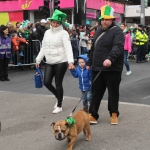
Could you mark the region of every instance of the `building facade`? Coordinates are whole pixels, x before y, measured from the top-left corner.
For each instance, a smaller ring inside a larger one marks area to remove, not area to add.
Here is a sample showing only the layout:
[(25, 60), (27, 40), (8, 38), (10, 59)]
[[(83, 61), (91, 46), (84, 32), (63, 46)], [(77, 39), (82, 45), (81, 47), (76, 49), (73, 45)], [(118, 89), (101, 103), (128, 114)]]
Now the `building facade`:
[[(24, 12), (27, 11), (28, 11), (28, 20), (30, 20), (32, 22), (40, 21), (41, 19), (45, 18), (43, 14), (40, 12), (39, 11), (39, 6), (43, 6), (44, 4), (44, 0), (13, 0), (9, 1), (5, 0), (7, 1), (0, 1), (0, 24), (5, 24), (10, 21), (14, 23), (17, 22), (22, 22), (24, 18)], [(94, 0), (94, 2), (93, 4), (93, 0), (86, 0), (86, 23), (89, 24), (94, 25), (97, 19), (100, 15), (100, 8), (107, 3), (106, 2), (105, 0)], [(67, 21), (70, 23), (75, 23), (74, 21), (74, 17), (75, 13), (74, 10), (75, 0), (60, 0), (60, 6), (61, 10), (67, 14)], [(110, 2), (110, 4), (114, 9), (115, 11), (116, 23), (119, 24), (122, 22), (122, 17), (124, 13), (124, 4), (122, 4)]]

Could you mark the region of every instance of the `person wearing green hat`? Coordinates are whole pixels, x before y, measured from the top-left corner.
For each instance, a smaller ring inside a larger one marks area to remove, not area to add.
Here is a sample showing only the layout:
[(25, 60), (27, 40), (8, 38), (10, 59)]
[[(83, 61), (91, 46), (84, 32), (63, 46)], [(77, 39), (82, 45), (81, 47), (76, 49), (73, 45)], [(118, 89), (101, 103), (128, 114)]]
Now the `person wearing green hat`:
[[(74, 62), (71, 44), (70, 40), (69, 35), (63, 28), (62, 24), (65, 20), (67, 15), (64, 13), (58, 10), (55, 10), (51, 18), (48, 19), (51, 21), (51, 25), (50, 29), (45, 32), (44, 37), (42, 43), (42, 47), (36, 59), (36, 67), (39, 67), (39, 65), (45, 55), (46, 61), (46, 65), (44, 75), (44, 84), (48, 90), (52, 92), (55, 96), (57, 99), (57, 101), (54, 107), (54, 109), (53, 113), (58, 113), (62, 111), (63, 90), (62, 84), (64, 76), (68, 67), (69, 70), (74, 69)], [(56, 87), (55, 88), (52, 84), (52, 81), (55, 76), (55, 83)]]
[[(108, 91), (108, 109), (110, 116), (110, 123), (113, 124), (118, 124), (118, 120), (119, 112), (118, 108), (119, 106), (119, 88), (121, 80), (121, 76), (123, 68), (124, 48), (124, 35), (121, 29), (117, 26), (116, 26), (114, 21), (115, 19), (114, 15), (114, 10), (111, 6), (107, 5), (106, 5), (101, 8), (101, 14), (100, 18), (101, 26), (96, 32), (93, 41), (93, 46), (92, 46), (88, 62), (87, 63), (87, 69), (90, 69), (90, 66), (92, 66), (92, 75), (93, 81), (96, 77), (96, 81), (92, 84), (92, 100), (89, 109), (89, 113), (90, 113), (89, 117), (90, 123), (94, 123), (96, 124), (99, 117), (98, 113), (101, 101), (106, 90), (107, 87)], [(97, 78), (97, 76), (100, 71), (100, 74)]]

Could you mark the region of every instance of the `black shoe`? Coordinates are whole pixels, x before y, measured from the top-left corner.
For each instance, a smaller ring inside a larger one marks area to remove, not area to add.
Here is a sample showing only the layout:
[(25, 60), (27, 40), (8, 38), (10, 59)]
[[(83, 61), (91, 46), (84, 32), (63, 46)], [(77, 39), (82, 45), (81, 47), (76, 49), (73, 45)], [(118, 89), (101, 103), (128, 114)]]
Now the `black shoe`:
[(141, 61), (136, 61), (136, 63), (141, 63)]
[(143, 61), (142, 59), (142, 63), (145, 63), (144, 59)]
[(6, 78), (5, 77), (5, 81), (10, 81), (10, 79)]
[(1, 78), (0, 81), (5, 81), (5, 79), (3, 78)]

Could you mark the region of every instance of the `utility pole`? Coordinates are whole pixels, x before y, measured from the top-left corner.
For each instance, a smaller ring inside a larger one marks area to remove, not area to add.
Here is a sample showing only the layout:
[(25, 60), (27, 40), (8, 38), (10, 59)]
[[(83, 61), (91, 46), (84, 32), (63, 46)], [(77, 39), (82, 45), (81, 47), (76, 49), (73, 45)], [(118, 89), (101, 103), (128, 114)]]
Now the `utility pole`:
[(141, 0), (141, 10), (140, 19), (140, 23), (143, 25), (145, 25), (145, 0)]
[(50, 8), (49, 6), (50, 10), (50, 16), (51, 18), (54, 11), (54, 0), (50, 0)]

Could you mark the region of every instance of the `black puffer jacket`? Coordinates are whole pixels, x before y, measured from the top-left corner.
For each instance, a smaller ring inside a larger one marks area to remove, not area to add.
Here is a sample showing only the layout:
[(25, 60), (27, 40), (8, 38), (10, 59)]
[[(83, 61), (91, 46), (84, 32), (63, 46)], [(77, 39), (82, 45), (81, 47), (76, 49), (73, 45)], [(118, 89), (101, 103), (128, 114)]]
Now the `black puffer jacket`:
[(45, 26), (40, 25), (36, 30), (38, 38), (41, 42), (42, 42), (44, 35), (44, 34), (47, 29), (46, 30)]
[[(96, 40), (99, 36), (99, 35), (103, 33), (104, 32), (100, 27), (96, 32), (96, 33), (94, 37), (94, 43), (93, 43), (91, 51), (89, 60), (87, 63), (88, 66), (92, 66), (92, 69), (96, 71), (100, 71), (101, 69), (104, 71), (121, 71), (123, 70), (123, 66), (124, 48), (124, 36), (123, 31), (118, 27), (116, 27), (108, 31), (98, 40), (95, 49), (94, 46), (96, 44), (94, 44)], [(107, 59), (111, 60), (112, 64), (110, 67), (103, 67), (103, 62)], [(114, 22), (110, 27), (110, 28), (114, 26), (115, 26)]]

